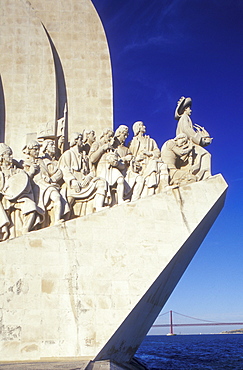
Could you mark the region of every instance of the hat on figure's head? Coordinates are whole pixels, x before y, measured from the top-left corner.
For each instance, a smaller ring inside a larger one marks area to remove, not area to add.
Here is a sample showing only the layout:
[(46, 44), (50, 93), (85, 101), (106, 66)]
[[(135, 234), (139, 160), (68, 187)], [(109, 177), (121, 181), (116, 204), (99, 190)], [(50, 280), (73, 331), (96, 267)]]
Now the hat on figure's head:
[(184, 111), (187, 107), (191, 107), (192, 103), (192, 99), (190, 97), (186, 98), (183, 95), (178, 102), (177, 105), (175, 112), (175, 119), (178, 120), (180, 118)]
[(11, 148), (7, 145), (4, 143), (0, 143), (0, 155), (4, 154), (6, 151), (10, 150), (12, 152)]

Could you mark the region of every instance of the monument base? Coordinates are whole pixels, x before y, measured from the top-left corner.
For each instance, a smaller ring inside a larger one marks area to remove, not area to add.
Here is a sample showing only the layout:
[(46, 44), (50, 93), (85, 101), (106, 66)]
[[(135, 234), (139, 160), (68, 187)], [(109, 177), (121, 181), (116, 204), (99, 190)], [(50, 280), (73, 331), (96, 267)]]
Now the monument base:
[[(0, 324), (0, 345), (1, 361), (38, 361), (75, 358), (95, 370), (100, 366), (112, 366), (118, 363), (122, 366), (129, 363), (193, 257), (207, 233), (223, 207), (227, 185), (220, 174), (206, 180), (190, 184), (129, 203), (124, 204), (89, 215), (71, 220), (60, 225), (32, 232), (0, 244), (1, 319)], [(113, 361), (108, 365), (107, 360)]]
[(86, 367), (88, 363), (88, 361), (84, 361), (72, 360), (69, 361), (65, 359), (65, 360), (58, 359), (52, 360), (49, 359), (48, 361), (36, 361), (12, 362), (8, 362), (0, 363), (0, 366), (1, 370), (56, 370), (85, 370)]
[(147, 370), (147, 367), (137, 360), (136, 359), (132, 359), (129, 363), (120, 364), (116, 364), (116, 363), (109, 360), (97, 361), (91, 361), (85, 369), (86, 370)]
[(12, 362), (0, 363), (1, 370), (54, 370), (147, 370), (147, 367), (135, 359), (132, 359), (130, 363), (122, 365), (118, 364), (108, 360), (100, 361), (89, 361), (73, 359), (68, 360), (66, 359), (56, 359), (52, 361), (49, 358), (47, 361), (43, 361), (19, 362)]

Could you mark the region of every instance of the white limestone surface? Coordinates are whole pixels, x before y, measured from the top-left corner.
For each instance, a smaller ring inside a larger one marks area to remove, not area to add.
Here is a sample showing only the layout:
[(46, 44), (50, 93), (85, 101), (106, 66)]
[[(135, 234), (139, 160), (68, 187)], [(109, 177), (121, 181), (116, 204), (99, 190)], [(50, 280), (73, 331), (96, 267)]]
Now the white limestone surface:
[(12, 148), (16, 159), (22, 158), (22, 149), (28, 140), (35, 138), (41, 131), (45, 131), (47, 123), (60, 135), (59, 129), (55, 128), (56, 120), (65, 116), (66, 124), (65, 134), (75, 132), (81, 132), (85, 129), (95, 129), (98, 138), (104, 128), (113, 127), (113, 107), (111, 66), (108, 46), (103, 26), (91, 0), (70, 0), (66, 1), (42, 0), (21, 1), (17, 0), (0, 0), (0, 142), (4, 142)]
[[(193, 244), (200, 244), (222, 207), (227, 186), (221, 175), (216, 175), (206, 180), (118, 206), (90, 215), (72, 220), (60, 225), (28, 233), (24, 236), (4, 242), (0, 244), (0, 296), (1, 340), (0, 345), (1, 361), (39, 359), (49, 357), (67, 357), (96, 358), (103, 360), (109, 356), (118, 362), (127, 361), (141, 341), (173, 289), (196, 250)], [(113, 354), (120, 351), (125, 354), (117, 359)], [(174, 267), (180, 266), (180, 261), (184, 267), (178, 273)], [(193, 235), (193, 243), (187, 243)], [(146, 298), (151, 289), (154, 293)], [(164, 283), (160, 278), (164, 274)]]
[(37, 15), (44, 25), (53, 43), (60, 61), (60, 65), (63, 70), (63, 78), (59, 72), (58, 78), (60, 86), (59, 99), (59, 114), (61, 118), (64, 108), (63, 104), (64, 86), (66, 91), (68, 110), (68, 129), (69, 133), (76, 132), (81, 132), (85, 129), (95, 129), (98, 138), (104, 128), (113, 127), (113, 118), (112, 79), (110, 57), (106, 36), (100, 19), (91, 1), (91, 0), (68, 0), (63, 1), (49, 0), (31, 0), (32, 7), (34, 8)]
[(1, 75), (0, 96), (3, 101), (0, 117), (1, 117), (0, 128), (1, 140), (13, 149), (15, 158), (22, 158), (22, 149), (26, 142), (26, 135), (37, 131), (37, 129), (47, 122), (55, 119), (56, 109), (56, 94), (55, 71), (51, 49), (45, 32), (40, 19), (37, 18), (30, 3), (26, 1), (12, 0), (0, 0), (0, 55)]

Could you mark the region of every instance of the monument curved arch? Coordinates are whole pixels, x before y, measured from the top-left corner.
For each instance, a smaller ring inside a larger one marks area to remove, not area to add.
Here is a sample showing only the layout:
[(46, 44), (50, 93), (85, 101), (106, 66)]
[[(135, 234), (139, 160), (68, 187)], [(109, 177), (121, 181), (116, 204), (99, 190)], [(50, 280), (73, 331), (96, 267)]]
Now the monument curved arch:
[[(87, 0), (77, 1), (73, 0), (56, 2), (52, 0), (32, 0), (31, 3), (37, 15), (46, 29), (59, 55), (63, 70), (67, 92), (68, 118), (68, 132), (79, 132), (85, 129), (94, 129), (98, 137), (104, 128), (113, 126), (112, 75), (109, 51), (106, 36), (100, 19), (91, 1)], [(63, 117), (63, 103), (59, 102), (59, 118)]]
[(55, 73), (52, 55), (48, 40), (40, 21), (36, 16), (30, 4), (26, 2), (1, 0), (0, 23), (1, 44), (0, 60), (4, 101), (5, 120), (1, 120), (1, 131), (5, 132), (4, 137), (4, 141), (13, 148), (15, 157), (19, 158), (22, 156), (21, 149), (26, 142), (26, 135), (35, 132), (44, 123), (55, 119), (56, 92), (55, 89)]

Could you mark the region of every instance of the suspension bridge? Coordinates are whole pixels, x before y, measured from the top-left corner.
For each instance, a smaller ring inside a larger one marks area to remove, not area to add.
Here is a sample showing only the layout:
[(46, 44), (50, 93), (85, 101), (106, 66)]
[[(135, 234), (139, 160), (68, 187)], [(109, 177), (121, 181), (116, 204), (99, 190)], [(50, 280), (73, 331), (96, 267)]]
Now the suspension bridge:
[[(167, 324), (155, 324), (151, 327), (154, 328), (170, 327), (170, 331), (167, 335), (174, 335), (174, 327), (198, 326), (227, 326), (232, 325), (239, 326), (243, 326), (243, 322), (218, 322), (201, 319), (189, 316), (170, 310), (170, 311), (164, 313), (159, 315), (159, 317), (169, 314), (169, 323)], [(199, 322), (193, 323), (174, 323), (173, 317), (173, 313), (189, 319), (197, 320)]]

